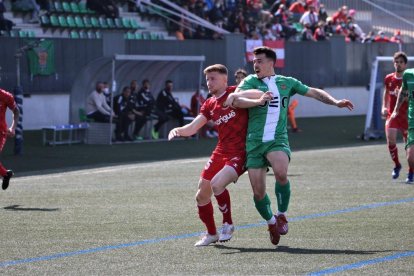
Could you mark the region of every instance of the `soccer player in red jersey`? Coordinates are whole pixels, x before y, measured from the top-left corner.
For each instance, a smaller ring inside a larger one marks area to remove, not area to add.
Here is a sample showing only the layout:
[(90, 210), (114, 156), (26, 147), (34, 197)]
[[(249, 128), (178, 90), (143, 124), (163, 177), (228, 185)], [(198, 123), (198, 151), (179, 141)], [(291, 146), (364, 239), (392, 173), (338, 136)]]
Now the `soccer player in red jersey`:
[[(244, 173), (245, 169), (245, 143), (248, 117), (246, 109), (234, 109), (223, 105), (229, 94), (235, 90), (235, 87), (228, 87), (228, 70), (224, 65), (216, 64), (205, 68), (204, 72), (209, 92), (212, 96), (204, 102), (201, 108), (200, 113), (192, 122), (182, 127), (175, 128), (170, 131), (168, 138), (170, 140), (176, 137), (187, 137), (193, 135), (210, 120), (214, 122), (218, 131), (218, 142), (209, 160), (202, 171), (198, 186), (198, 190), (196, 194), (196, 198), (199, 216), (201, 220), (206, 226), (207, 232), (194, 246), (206, 246), (218, 241), (223, 242), (231, 240), (234, 229), (231, 213), (231, 208), (230, 195), (225, 186), (237, 181), (238, 177)], [(213, 206), (211, 200), (213, 193), (217, 201), (219, 208), (223, 216), (223, 226), (219, 234), (217, 231), (213, 213)], [(263, 96), (259, 99), (256, 99), (257, 105), (265, 103), (268, 99), (268, 95)]]
[[(0, 88), (0, 152), (1, 152), (5, 144), (7, 137), (13, 137), (15, 134), (15, 128), (17, 124), (19, 116), (19, 110), (13, 98), (12, 94)], [(13, 175), (13, 170), (7, 170), (0, 162), (0, 174), (3, 178), (2, 189), (5, 190), (8, 188), (10, 179)], [(8, 107), (13, 113), (13, 120), (10, 128), (7, 128), (6, 117), (6, 111)]]
[[(408, 120), (407, 111), (408, 107), (408, 103), (404, 102), (401, 106), (397, 117), (393, 118), (391, 117), (397, 101), (398, 92), (402, 84), (402, 77), (407, 65), (408, 60), (406, 54), (403, 52), (396, 52), (393, 57), (395, 72), (387, 75), (384, 80), (384, 89), (382, 109), (382, 114), (386, 119), (385, 127), (388, 147), (392, 161), (394, 162), (395, 166), (392, 172), (392, 179), (398, 179), (402, 167), (399, 161), (397, 144), (397, 136), (398, 132), (401, 132), (405, 141), (407, 140)], [(407, 180), (413, 178), (413, 168), (409, 167), (407, 178)]]

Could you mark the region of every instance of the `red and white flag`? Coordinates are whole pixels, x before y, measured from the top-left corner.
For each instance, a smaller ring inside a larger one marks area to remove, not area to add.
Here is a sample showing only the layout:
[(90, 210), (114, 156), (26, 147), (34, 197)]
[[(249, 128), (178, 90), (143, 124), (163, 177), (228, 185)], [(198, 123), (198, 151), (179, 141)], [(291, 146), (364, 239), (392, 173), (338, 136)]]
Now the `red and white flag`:
[(274, 41), (270, 40), (246, 40), (246, 58), (247, 62), (249, 62), (253, 61), (253, 52), (254, 48), (262, 46), (266, 46), (272, 48), (275, 52), (277, 57), (277, 61), (276, 62), (275, 67), (280, 68), (284, 68), (285, 50), (285, 44), (284, 40), (278, 40)]
[(279, 68), (283, 68), (284, 67), (285, 51), (285, 44), (284, 40), (279, 40), (273, 41), (269, 40), (265, 40), (263, 43), (263, 45), (273, 49), (275, 52), (277, 57), (277, 61), (276, 62), (275, 67)]

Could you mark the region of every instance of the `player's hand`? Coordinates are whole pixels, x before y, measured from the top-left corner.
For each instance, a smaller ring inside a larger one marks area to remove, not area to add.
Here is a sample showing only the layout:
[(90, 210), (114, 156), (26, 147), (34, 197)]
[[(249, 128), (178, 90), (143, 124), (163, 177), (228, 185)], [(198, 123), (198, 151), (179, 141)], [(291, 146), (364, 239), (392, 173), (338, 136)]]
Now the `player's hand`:
[(168, 140), (172, 140), (173, 138), (178, 137), (180, 136), (178, 130), (178, 128), (175, 128), (171, 130), (168, 135)]
[(10, 137), (14, 137), (15, 135), (15, 129), (10, 127), (10, 128), (7, 129), (7, 136)]
[(388, 112), (387, 108), (383, 108), (381, 113), (383, 117), (387, 117), (388, 116)]
[(337, 102), (336, 106), (340, 108), (345, 108), (343, 107), (347, 108), (352, 111), (354, 108), (354, 106), (352, 102), (346, 99), (342, 99)]
[(265, 104), (267, 102), (272, 100), (273, 98), (273, 93), (269, 91), (267, 92), (265, 92), (261, 97), (259, 100), (261, 105)]
[(229, 95), (226, 100), (223, 104), (224, 107), (230, 106), (228, 107), (234, 108), (233, 104), (235, 99), (235, 94), (233, 93)]

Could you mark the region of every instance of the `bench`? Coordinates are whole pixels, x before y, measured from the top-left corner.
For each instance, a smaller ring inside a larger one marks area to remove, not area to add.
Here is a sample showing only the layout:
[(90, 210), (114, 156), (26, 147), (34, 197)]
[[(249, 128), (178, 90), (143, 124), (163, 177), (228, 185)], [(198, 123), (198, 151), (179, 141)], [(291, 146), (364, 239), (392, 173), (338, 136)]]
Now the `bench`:
[(63, 144), (86, 143), (86, 131), (89, 127), (89, 123), (80, 123), (78, 124), (73, 124), (55, 125), (42, 128), (43, 138), (43, 145), (50, 145), (54, 146), (56, 145)]

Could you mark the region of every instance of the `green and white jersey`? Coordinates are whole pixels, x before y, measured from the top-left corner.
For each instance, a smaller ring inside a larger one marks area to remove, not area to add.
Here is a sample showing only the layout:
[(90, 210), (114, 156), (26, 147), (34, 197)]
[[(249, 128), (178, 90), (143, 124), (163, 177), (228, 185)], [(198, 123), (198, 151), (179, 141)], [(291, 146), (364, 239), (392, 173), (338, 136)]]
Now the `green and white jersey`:
[(298, 93), (302, 95), (306, 94), (309, 88), (309, 87), (303, 84), (295, 78), (278, 75), (259, 79), (256, 74), (247, 76), (239, 85), (238, 89), (243, 90), (254, 89), (258, 89), (264, 92), (271, 91), (273, 94), (274, 99), (263, 106), (260, 106), (249, 108), (249, 115), (247, 141), (259, 141), (266, 142), (275, 140), (277, 144), (289, 146), (288, 140), (287, 127), (288, 108), (290, 99), (290, 97)]
[(414, 128), (414, 68), (410, 68), (412, 69), (406, 69), (403, 75), (402, 90), (407, 90), (409, 95), (408, 119), (409, 128)]

